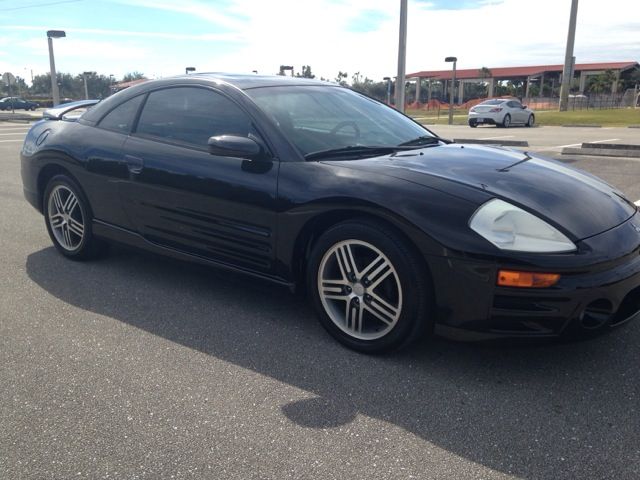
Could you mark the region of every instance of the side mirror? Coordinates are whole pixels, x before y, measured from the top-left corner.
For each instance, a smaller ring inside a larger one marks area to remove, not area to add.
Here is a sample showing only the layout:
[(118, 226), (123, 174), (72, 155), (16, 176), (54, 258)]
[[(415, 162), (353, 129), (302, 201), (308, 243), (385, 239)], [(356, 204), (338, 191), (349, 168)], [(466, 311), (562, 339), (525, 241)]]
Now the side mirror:
[(209, 153), (214, 155), (250, 159), (256, 158), (263, 154), (264, 150), (262, 146), (252, 138), (232, 135), (211, 136), (208, 141)]
[(522, 105), (522, 109), (526, 109), (528, 107), (526, 105)]

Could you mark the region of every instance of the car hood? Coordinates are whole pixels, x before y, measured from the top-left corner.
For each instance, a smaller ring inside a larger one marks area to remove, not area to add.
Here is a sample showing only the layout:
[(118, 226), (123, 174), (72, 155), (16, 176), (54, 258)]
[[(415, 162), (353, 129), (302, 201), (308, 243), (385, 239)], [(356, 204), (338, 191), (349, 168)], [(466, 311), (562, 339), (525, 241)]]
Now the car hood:
[(442, 179), (477, 189), (510, 202), (541, 217), (567, 234), (575, 241), (593, 236), (623, 223), (635, 213), (636, 207), (624, 197), (622, 193), (594, 176), (565, 166), (558, 162), (537, 157), (529, 153), (497, 147), (451, 144), (402, 152), (381, 157), (327, 163), (339, 163), (344, 167), (375, 172), (442, 190)]

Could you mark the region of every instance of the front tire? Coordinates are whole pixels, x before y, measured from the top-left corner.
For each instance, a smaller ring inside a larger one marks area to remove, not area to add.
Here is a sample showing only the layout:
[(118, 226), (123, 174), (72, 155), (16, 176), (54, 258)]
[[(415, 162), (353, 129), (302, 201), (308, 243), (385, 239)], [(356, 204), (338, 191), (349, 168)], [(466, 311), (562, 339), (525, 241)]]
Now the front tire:
[(468, 123), (471, 128), (477, 128), (478, 125), (477, 122), (469, 121)]
[(307, 272), (308, 289), (321, 324), (337, 340), (348, 347), (366, 353), (381, 353), (402, 347), (416, 340), (433, 325), (433, 318), (430, 314), (432, 301), (431, 284), (423, 263), (413, 249), (395, 231), (384, 225), (367, 220), (351, 220), (333, 226), (318, 239), (312, 250)]
[(84, 260), (94, 257), (103, 251), (105, 245), (93, 236), (92, 229), (92, 213), (88, 202), (81, 189), (74, 180), (65, 175), (56, 175), (49, 181), (45, 190), (43, 201), (43, 210), (48, 233), (56, 249), (65, 257), (76, 260)]
[(526, 122), (526, 127), (530, 127), (530, 128), (534, 126), (535, 122), (535, 118), (533, 114), (531, 114), (528, 119), (527, 124)]
[(510, 114), (506, 114), (503, 120), (502, 125), (505, 128), (509, 128), (509, 127), (511, 124), (511, 119)]

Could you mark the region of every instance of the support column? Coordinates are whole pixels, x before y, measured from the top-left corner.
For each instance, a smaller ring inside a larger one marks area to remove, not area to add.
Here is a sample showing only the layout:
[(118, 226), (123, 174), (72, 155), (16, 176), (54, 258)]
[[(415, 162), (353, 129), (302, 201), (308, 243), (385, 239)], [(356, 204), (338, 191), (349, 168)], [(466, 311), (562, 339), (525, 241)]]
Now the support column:
[(495, 86), (495, 80), (492, 76), (489, 80), (488, 89), (488, 97), (492, 97), (494, 96)]
[(617, 93), (618, 85), (620, 78), (620, 70), (617, 70), (616, 73), (614, 81), (612, 82), (611, 93)]
[(585, 71), (581, 71), (580, 75), (579, 88), (579, 93), (582, 94), (583, 94), (586, 87), (586, 80), (588, 75), (587, 74)]
[(525, 98), (529, 98), (530, 90), (531, 78), (529, 75), (526, 80), (525, 94)]
[(421, 79), (419, 76), (416, 80), (415, 99), (415, 100), (417, 104), (420, 102), (421, 84)]
[(448, 86), (448, 84), (449, 80), (444, 80), (442, 96), (442, 99), (445, 99), (445, 97), (448, 101), (448, 103), (451, 103), (451, 99), (447, 96), (449, 91)]
[(432, 98), (432, 82), (430, 78), (428, 81), (428, 94), (427, 103), (430, 103)]
[(543, 97), (544, 95), (544, 73), (542, 73), (540, 77), (540, 84), (539, 93), (539, 97)]
[(464, 82), (463, 80), (459, 80), (458, 100), (458, 104), (460, 104), (464, 102)]

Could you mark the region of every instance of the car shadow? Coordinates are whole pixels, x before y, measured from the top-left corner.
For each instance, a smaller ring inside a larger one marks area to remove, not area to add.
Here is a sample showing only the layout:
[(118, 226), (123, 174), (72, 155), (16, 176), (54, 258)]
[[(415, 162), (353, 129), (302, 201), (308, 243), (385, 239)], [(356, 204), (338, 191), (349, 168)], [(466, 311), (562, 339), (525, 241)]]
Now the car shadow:
[(26, 272), (37, 285), (66, 303), (118, 321), (312, 393), (316, 396), (282, 406), (282, 414), (300, 426), (319, 430), (348, 424), (359, 414), (389, 422), (457, 455), (496, 470), (530, 478), (627, 478), (640, 468), (640, 434), (638, 410), (640, 403), (640, 330), (637, 323), (595, 340), (576, 343), (520, 346), (492, 346), (451, 342), (441, 339), (426, 340), (406, 350), (384, 356), (368, 356), (349, 351), (332, 340), (318, 324), (305, 300), (281, 287), (243, 276), (163, 259), (147, 254), (116, 248), (108, 258), (90, 263), (69, 262), (49, 247), (27, 256)]

